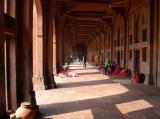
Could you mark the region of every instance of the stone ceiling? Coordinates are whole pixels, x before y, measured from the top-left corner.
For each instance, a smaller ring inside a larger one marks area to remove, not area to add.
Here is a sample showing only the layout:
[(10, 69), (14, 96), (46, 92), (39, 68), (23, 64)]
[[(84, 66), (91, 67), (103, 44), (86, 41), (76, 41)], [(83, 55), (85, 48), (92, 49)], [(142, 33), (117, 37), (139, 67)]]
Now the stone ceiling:
[(62, 0), (61, 6), (62, 12), (65, 18), (64, 25), (66, 29), (70, 30), (71, 35), (74, 35), (74, 41), (76, 38), (76, 42), (82, 42), (86, 41), (87, 42), (91, 40), (96, 34), (96, 32), (99, 32), (103, 30), (103, 27), (101, 27), (101, 24), (103, 24), (109, 20), (113, 20), (112, 19), (116, 13), (117, 14), (125, 15), (126, 12), (129, 6), (129, 1), (127, 0)]

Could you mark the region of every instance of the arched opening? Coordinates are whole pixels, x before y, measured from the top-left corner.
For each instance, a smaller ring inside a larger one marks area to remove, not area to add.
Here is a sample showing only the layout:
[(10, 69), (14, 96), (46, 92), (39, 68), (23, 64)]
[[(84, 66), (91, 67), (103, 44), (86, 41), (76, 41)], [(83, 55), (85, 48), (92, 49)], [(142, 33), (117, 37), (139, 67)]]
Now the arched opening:
[(79, 61), (82, 60), (83, 57), (87, 57), (87, 47), (83, 44), (75, 44), (73, 47), (73, 59), (76, 60), (78, 59)]

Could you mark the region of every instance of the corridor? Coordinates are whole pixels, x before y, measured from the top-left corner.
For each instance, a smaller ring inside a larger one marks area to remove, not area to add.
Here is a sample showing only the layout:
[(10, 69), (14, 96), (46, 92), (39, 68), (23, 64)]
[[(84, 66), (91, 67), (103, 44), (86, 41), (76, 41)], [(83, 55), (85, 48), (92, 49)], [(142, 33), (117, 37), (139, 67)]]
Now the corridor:
[[(0, 119), (16, 118), (29, 119), (118, 119), (160, 119), (160, 53), (159, 49), (160, 45), (160, 0), (1, 0), (0, 5)], [(139, 83), (143, 81), (143, 84), (133, 84), (130, 77), (124, 78), (116, 75), (102, 75), (97, 66), (102, 67), (105, 63), (105, 69), (110, 69), (109, 74), (119, 74), (132, 77), (135, 76), (135, 82)], [(67, 63), (70, 64), (70, 70), (78, 74), (78, 77), (62, 78), (56, 76), (60, 73), (65, 77), (73, 74), (64, 72), (68, 69)], [(23, 113), (17, 114), (19, 109), (29, 107), (32, 114)], [(79, 61), (87, 62), (87, 68), (83, 68)], [(35, 117), (41, 112), (41, 117)]]
[(79, 63), (75, 63), (70, 65), (70, 70), (75, 72), (79, 74), (79, 77), (69, 78), (60, 78), (56, 77), (57, 88), (55, 89), (39, 91), (36, 92), (36, 96), (37, 104), (39, 105), (40, 111), (44, 117), (38, 119), (159, 119), (160, 115), (160, 102), (159, 104), (160, 98), (160, 92), (159, 94), (160, 89), (155, 87), (149, 86), (142, 84), (132, 84), (130, 79), (125, 78), (121, 78), (117, 76), (109, 76), (100, 74), (99, 70), (94, 66), (87, 64), (87, 68), (83, 69)]

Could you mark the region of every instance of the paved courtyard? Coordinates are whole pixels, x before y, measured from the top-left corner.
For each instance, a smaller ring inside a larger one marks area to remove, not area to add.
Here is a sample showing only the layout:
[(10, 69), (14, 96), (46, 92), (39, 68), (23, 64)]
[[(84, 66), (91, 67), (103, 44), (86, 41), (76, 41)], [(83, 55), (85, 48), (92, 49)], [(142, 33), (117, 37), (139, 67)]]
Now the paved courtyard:
[(69, 78), (60, 78), (56, 77), (57, 87), (58, 88), (50, 90), (42, 91), (36, 91), (36, 99), (43, 117), (38, 119), (160, 119), (160, 89), (155, 87), (149, 86), (142, 84), (132, 84), (128, 78), (123, 78), (116, 76), (109, 76), (100, 74), (99, 70), (95, 67), (88, 64), (86, 69), (83, 69), (81, 65), (76, 63), (71, 65), (70, 66), (71, 71), (77, 72), (79, 75), (79, 77)]

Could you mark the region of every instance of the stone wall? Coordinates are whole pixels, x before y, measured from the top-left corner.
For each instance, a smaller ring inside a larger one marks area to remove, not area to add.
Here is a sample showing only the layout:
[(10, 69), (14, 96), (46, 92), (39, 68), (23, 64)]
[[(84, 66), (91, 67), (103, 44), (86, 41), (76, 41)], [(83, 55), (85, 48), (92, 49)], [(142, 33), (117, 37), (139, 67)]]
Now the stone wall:
[(147, 79), (145, 82), (147, 85), (149, 81), (148, 80), (150, 72), (150, 36), (150, 1), (148, 0), (143, 0), (143, 4), (142, 2), (140, 2), (136, 5), (132, 4), (131, 9), (129, 13), (128, 30), (128, 40), (129, 52), (128, 56), (129, 56), (128, 68), (132, 70), (132, 73), (136, 72), (135, 68), (136, 58), (139, 58), (135, 56), (135, 50), (139, 50), (140, 54), (140, 72), (144, 73), (146, 75), (146, 79)]

